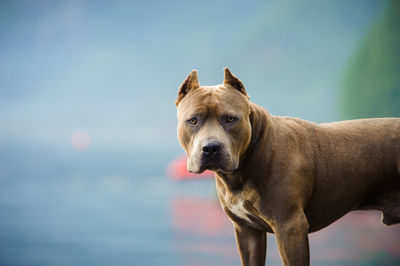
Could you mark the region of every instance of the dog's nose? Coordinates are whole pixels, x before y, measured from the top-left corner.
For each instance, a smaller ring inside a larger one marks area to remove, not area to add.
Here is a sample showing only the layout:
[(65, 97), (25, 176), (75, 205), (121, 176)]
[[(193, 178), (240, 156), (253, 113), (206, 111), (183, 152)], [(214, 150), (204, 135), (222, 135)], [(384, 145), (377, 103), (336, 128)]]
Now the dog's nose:
[(208, 156), (216, 155), (219, 151), (221, 149), (221, 145), (219, 143), (213, 142), (212, 143), (208, 143), (208, 144), (202, 147), (202, 153)]

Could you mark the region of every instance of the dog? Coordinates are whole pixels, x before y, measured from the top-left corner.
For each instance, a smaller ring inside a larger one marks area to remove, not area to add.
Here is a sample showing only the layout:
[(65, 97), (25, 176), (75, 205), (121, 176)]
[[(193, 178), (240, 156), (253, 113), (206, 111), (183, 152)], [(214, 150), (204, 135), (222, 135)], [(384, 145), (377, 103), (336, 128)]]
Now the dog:
[(233, 223), (237, 244), (241, 259), (242, 265), (265, 265), (266, 253), (266, 233), (275, 233), (280, 254), (284, 265), (309, 265), (309, 251), (308, 234), (322, 229), (351, 211), (374, 209), (382, 212), (382, 222), (387, 225), (400, 223), (400, 118), (365, 119), (319, 124), (295, 118), (274, 116), (261, 107), (249, 101), (249, 97), (241, 81), (225, 67), (223, 84), (214, 86), (200, 86), (197, 71), (193, 70), (180, 86), (176, 102), (178, 122), (177, 130), (178, 140), (188, 156), (187, 171), (198, 174), (208, 169), (215, 172), (217, 192), (222, 208)]

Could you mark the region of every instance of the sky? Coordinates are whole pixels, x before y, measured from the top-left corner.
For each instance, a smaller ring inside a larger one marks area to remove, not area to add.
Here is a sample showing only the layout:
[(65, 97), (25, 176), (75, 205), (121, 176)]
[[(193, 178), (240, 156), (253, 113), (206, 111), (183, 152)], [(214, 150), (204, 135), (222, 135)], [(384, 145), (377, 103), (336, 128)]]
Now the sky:
[(159, 150), (161, 146), (172, 155), (181, 153), (176, 137), (176, 118), (174, 102), (179, 85), (192, 69), (198, 69), (201, 85), (222, 84), (223, 67), (230, 67), (231, 71), (242, 80), (252, 100), (261, 105), (273, 114), (294, 116), (317, 122), (326, 122), (338, 119), (338, 92), (343, 74), (350, 59), (362, 38), (384, 6), (385, 1), (337, 1), (328, 3), (314, 0), (293, 1), (254, 1), (245, 5), (240, 1), (70, 1), (1, 1), (0, 9), (0, 141), (5, 143), (28, 144), (71, 149), (71, 137), (77, 131), (84, 131), (90, 136), (91, 148), (147, 150)]

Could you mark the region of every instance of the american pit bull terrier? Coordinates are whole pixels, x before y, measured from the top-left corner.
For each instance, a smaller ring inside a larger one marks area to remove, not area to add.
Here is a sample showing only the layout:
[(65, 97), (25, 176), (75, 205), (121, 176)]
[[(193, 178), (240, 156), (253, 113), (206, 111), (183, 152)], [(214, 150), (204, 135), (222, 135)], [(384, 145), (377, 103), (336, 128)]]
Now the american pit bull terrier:
[(400, 222), (400, 118), (368, 119), (319, 124), (295, 118), (274, 116), (250, 101), (242, 82), (226, 68), (223, 85), (209, 86), (200, 86), (196, 70), (192, 71), (180, 87), (176, 101), (178, 120), (178, 138), (188, 157), (187, 167), (190, 172), (201, 173), (207, 169), (215, 172), (218, 196), (222, 207), (233, 223), (242, 265), (265, 265), (266, 249), (266, 232), (275, 233), (284, 265), (309, 265), (309, 255), (308, 234), (324, 228), (350, 211), (372, 209), (382, 211), (382, 223), (389, 225)]

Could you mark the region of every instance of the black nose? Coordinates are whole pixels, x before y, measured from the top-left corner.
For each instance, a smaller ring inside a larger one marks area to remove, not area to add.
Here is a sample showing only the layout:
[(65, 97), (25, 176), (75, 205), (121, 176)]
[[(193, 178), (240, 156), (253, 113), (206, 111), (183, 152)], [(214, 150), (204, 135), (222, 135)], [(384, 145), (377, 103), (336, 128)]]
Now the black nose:
[(204, 155), (210, 156), (218, 154), (219, 150), (221, 149), (221, 145), (219, 143), (213, 142), (212, 143), (208, 143), (208, 144), (202, 147), (202, 151)]

